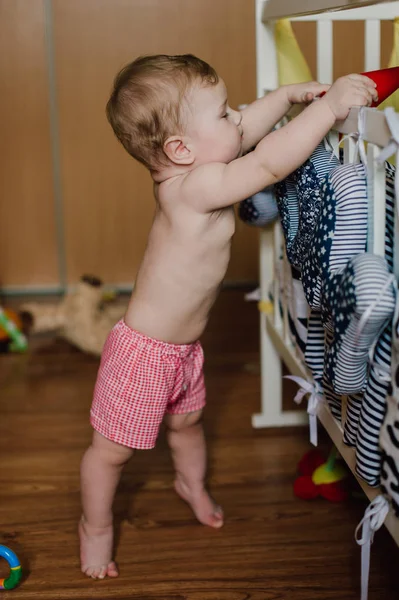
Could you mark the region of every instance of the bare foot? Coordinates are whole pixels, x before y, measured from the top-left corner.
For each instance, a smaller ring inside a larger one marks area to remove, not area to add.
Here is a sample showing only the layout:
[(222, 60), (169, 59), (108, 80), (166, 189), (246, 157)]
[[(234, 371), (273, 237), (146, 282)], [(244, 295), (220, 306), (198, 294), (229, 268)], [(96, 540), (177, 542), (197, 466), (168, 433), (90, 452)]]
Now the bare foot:
[(223, 509), (214, 502), (207, 491), (203, 488), (198, 493), (194, 494), (188, 489), (187, 485), (179, 479), (175, 479), (175, 490), (180, 497), (189, 504), (198, 520), (203, 524), (216, 528), (219, 528), (223, 526)]
[(107, 576), (116, 578), (119, 574), (115, 563), (112, 559), (113, 535), (113, 529), (112, 525), (105, 528), (95, 528), (86, 523), (82, 516), (79, 526), (80, 547), (81, 567), (82, 572), (93, 579), (103, 579)]

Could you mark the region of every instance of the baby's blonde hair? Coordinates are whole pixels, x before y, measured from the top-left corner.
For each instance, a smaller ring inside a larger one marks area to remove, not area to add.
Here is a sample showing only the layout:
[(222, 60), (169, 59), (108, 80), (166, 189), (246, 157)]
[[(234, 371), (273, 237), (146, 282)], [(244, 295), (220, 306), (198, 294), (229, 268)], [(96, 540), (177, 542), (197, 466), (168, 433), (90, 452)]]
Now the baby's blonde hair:
[(181, 110), (182, 100), (190, 87), (197, 81), (210, 85), (215, 85), (219, 79), (217, 74), (211, 66), (195, 56), (188, 54), (175, 56), (161, 55), (142, 56), (125, 66), (115, 78), (114, 87), (106, 108), (106, 114), (116, 136), (130, 155), (152, 170), (165, 163), (164, 144), (168, 137), (182, 133)]

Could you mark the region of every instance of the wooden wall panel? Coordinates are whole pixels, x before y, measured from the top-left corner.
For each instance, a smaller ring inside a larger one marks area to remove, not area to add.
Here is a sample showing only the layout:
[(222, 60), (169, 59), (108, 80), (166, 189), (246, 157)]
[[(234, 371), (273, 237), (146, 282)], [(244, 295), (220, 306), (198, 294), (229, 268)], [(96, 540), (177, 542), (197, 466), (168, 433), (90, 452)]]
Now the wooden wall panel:
[(45, 47), (43, 0), (0, 0), (0, 211), (0, 286), (48, 285), (58, 283), (51, 167), (47, 73)]
[[(114, 138), (105, 118), (104, 110), (114, 75), (121, 66), (139, 54), (157, 52), (177, 53), (194, 52), (213, 64), (226, 81), (233, 107), (255, 99), (255, 54), (254, 3), (246, 0), (76, 0), (52, 0), (58, 103), (60, 125), (61, 163), (68, 276), (70, 282), (75, 282), (82, 272), (89, 271), (98, 274), (110, 283), (129, 284), (133, 281), (144, 249), (153, 213), (152, 185), (148, 173), (125, 153)], [(58, 284), (58, 278), (49, 123), (49, 110), (45, 37), (44, 0), (0, 0), (0, 127), (0, 285), (14, 286)], [(342, 22), (334, 25), (334, 76), (363, 69), (363, 23)], [(257, 279), (257, 230), (238, 221), (228, 279), (236, 281)], [(314, 23), (294, 23), (294, 30), (312, 72), (316, 77), (316, 28)], [(382, 23), (381, 48), (383, 66), (389, 58), (392, 42), (392, 23)]]
[[(127, 154), (114, 138), (104, 113), (113, 78), (120, 67), (140, 54), (153, 53), (194, 53), (209, 61), (225, 80), (230, 93), (230, 101), (233, 106), (255, 100), (255, 28), (254, 3), (246, 0), (108, 0), (53, 0), (55, 52), (60, 120), (61, 153), (68, 277), (73, 283), (82, 272), (89, 271), (99, 275), (111, 283), (129, 283), (133, 281), (143, 252), (153, 213), (152, 185), (149, 174)], [(228, 279), (257, 279), (257, 232), (239, 222)]]
[[(360, 72), (364, 70), (364, 21), (339, 21), (333, 24), (333, 78), (334, 80), (343, 75)], [(350, 52), (349, 49), (349, 42), (350, 44)]]

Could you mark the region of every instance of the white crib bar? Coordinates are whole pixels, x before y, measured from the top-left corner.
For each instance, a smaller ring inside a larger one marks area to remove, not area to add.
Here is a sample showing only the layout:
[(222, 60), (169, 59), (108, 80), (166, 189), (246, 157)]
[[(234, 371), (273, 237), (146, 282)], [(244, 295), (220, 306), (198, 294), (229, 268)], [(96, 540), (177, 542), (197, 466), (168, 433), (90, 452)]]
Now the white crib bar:
[(260, 98), (268, 91), (278, 88), (278, 77), (276, 51), (276, 47), (274, 41), (274, 22), (262, 23), (261, 18), (263, 4), (263, 0), (256, 0), (256, 42), (257, 64), (257, 97)]
[[(282, 376), (281, 359), (274, 345), (267, 332), (266, 317), (266, 312), (261, 310), (260, 313), (260, 335), (261, 377), (261, 413), (252, 416), (252, 425), (256, 428), (269, 426), (269, 421), (273, 422), (277, 413), (281, 412), (282, 386)], [(261, 295), (261, 303), (267, 303), (269, 300), (269, 286), (272, 281), (274, 255), (273, 248), (273, 241), (270, 229), (260, 231), (260, 273)]]
[(317, 21), (317, 78), (320, 82), (328, 84), (332, 83), (333, 79), (333, 25), (331, 21)]
[[(306, 423), (306, 415), (300, 411), (283, 411), (282, 402), (282, 375), (281, 350), (286, 344), (280, 318), (280, 326), (275, 326), (275, 316), (279, 311), (278, 304), (274, 298), (274, 315), (267, 315), (265, 311), (260, 311), (261, 398), (261, 412), (252, 416), (252, 426), (256, 428), (289, 426), (302, 424)], [(269, 302), (269, 287), (272, 281), (273, 266), (276, 259), (273, 250), (273, 241), (270, 229), (260, 231), (260, 271), (261, 293), (261, 306)], [(298, 360), (296, 365), (290, 363), (290, 370), (294, 369), (296, 373), (304, 375)], [(272, 338), (269, 334), (271, 327), (277, 336)]]
[(282, 238), (281, 229), (278, 222), (276, 222), (273, 228), (273, 236), (274, 240), (273, 257), (274, 257), (273, 264), (274, 269), (273, 286), (273, 296), (274, 312), (273, 316), (274, 320), (274, 325), (277, 329), (282, 330), (283, 322), (280, 309), (281, 304), (286, 305), (284, 295), (281, 299), (280, 289), (280, 285), (282, 273), (280, 266), (279, 256), (281, 252)]
[(344, 163), (346, 164), (350, 163), (355, 162), (356, 154), (356, 145), (355, 141), (351, 138), (346, 138), (344, 141)]
[(365, 60), (364, 71), (370, 71), (380, 69), (380, 41), (381, 23), (379, 19), (367, 19), (365, 22), (364, 51)]
[[(281, 248), (282, 258), (280, 262), (280, 268), (282, 272), (283, 290), (284, 301), (283, 302), (283, 328), (284, 340), (286, 345), (294, 348), (291, 337), (290, 333), (289, 318), (289, 305), (287, 299), (287, 293), (292, 294), (292, 288), (290, 279), (291, 275), (287, 268), (288, 264), (287, 262), (287, 258), (283, 249), (283, 238), (282, 243)], [(282, 232), (280, 227), (280, 233), (282, 239)]]
[(368, 251), (380, 256), (385, 256), (385, 237), (386, 215), (385, 192), (385, 165), (376, 163), (376, 158), (379, 152), (379, 147), (369, 142), (367, 152), (367, 178), (368, 200), (368, 230), (367, 243)]

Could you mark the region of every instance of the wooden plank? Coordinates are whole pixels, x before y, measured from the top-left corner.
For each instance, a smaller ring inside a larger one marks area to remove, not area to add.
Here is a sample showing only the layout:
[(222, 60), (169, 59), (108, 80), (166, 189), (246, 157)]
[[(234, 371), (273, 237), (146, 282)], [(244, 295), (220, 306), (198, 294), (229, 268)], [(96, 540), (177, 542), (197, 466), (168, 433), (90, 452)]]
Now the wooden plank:
[[(232, 106), (252, 102), (256, 97), (255, 44), (255, 5), (245, 0), (229, 0), (193, 2), (154, 0), (52, 0), (60, 134), (61, 174), (63, 187), (66, 258), (69, 284), (74, 284), (83, 272), (94, 273), (111, 285), (129, 285), (134, 281), (145, 247), (154, 212), (153, 185), (148, 172), (125, 152), (114, 136), (105, 116), (105, 107), (115, 75), (122, 66), (141, 54), (165, 53), (170, 54), (194, 53), (210, 63), (223, 77), (229, 90), (229, 100)], [(257, 280), (257, 236), (244, 222), (237, 220), (231, 261), (226, 279), (232, 281)], [(8, 54), (4, 43), (4, 61)]]
[(36, 285), (47, 287), (57, 287), (59, 281), (53, 196), (51, 149), (49, 127), (48, 89), (45, 36), (45, 22), (42, 0), (0, 0), (0, 74), (2, 90), (0, 97), (1, 131), (0, 142), (1, 165), (0, 170), (0, 196), (2, 204), (0, 223), (0, 254), (1, 258), (0, 277), (2, 287), (21, 287)]
[[(3, 458), (0, 479), (2, 494), (0, 513), (2, 541), (19, 554), (25, 575), (20, 587), (1, 594), (4, 600), (153, 600), (244, 600), (288, 599), (297, 600), (358, 600), (359, 551), (352, 537), (365, 505), (356, 499), (337, 505), (322, 499), (306, 502), (295, 497), (292, 491), (297, 462), (309, 448), (306, 430), (252, 431), (249, 417), (259, 404), (259, 377), (255, 370), (258, 353), (257, 313), (253, 305), (242, 301), (242, 292), (222, 292), (203, 338), (209, 393), (205, 419), (209, 442), (210, 489), (226, 513), (226, 526), (218, 532), (199, 525), (188, 507), (173, 492), (173, 471), (163, 430), (155, 450), (138, 452), (124, 471), (115, 504), (117, 529), (117, 558), (121, 573), (117, 580), (92, 581), (80, 574), (76, 526), (80, 515), (79, 496), (79, 461), (92, 436), (87, 416), (99, 361), (50, 339), (26, 360), (22, 357), (3, 354), (0, 363), (2, 418), (0, 449)], [(397, 600), (396, 576), (399, 553), (384, 530), (377, 535), (371, 565), (370, 600)], [(4, 560), (2, 576), (9, 572)]]
[(399, 13), (399, 4), (398, 0), (394, 0), (382, 5), (376, 4), (377, 5), (361, 6), (361, 16), (358, 8), (349, 9), (341, 11), (332, 11), (319, 14), (309, 14), (294, 18), (293, 20), (297, 22), (314, 21), (350, 21), (367, 20), (392, 21)]
[(275, 19), (321, 13), (328, 11), (342, 10), (365, 7), (369, 5), (384, 4), (386, 0), (296, 0), (265, 0), (263, 8), (262, 19), (264, 22)]
[(307, 379), (310, 377), (309, 373), (306, 368), (302, 364), (296, 354), (294, 346), (292, 343), (288, 344), (285, 341), (282, 328), (276, 327), (273, 321), (273, 316), (267, 315), (266, 319), (267, 327), (267, 331), (271, 339), (281, 358), (286, 365), (291, 374)]

